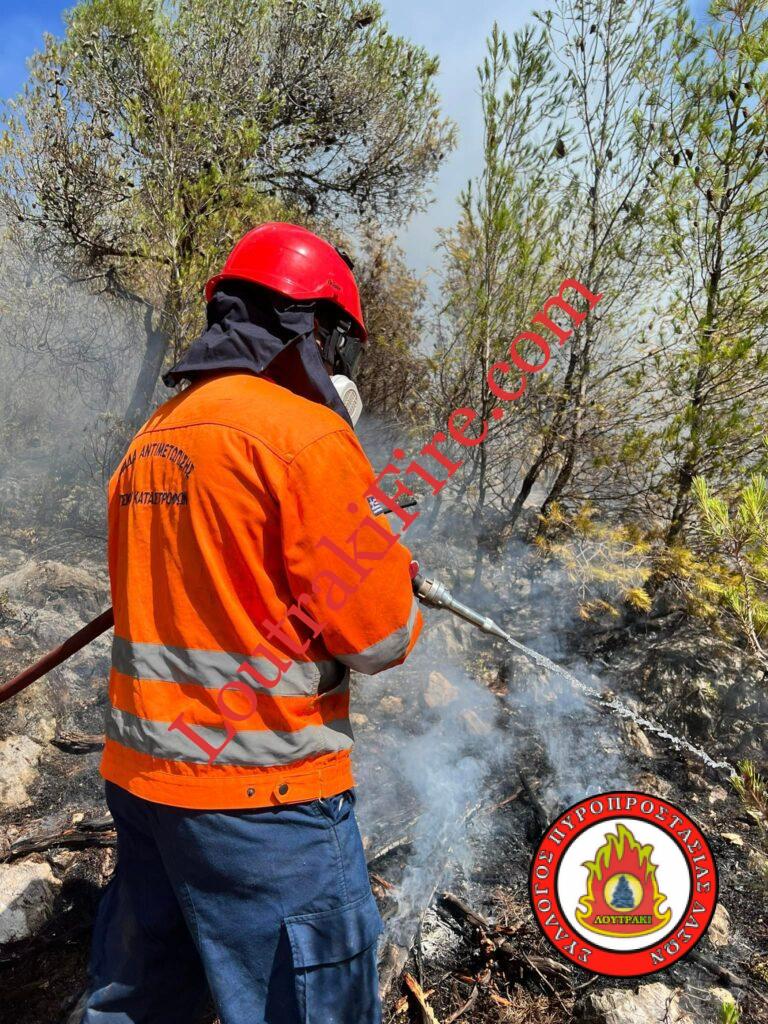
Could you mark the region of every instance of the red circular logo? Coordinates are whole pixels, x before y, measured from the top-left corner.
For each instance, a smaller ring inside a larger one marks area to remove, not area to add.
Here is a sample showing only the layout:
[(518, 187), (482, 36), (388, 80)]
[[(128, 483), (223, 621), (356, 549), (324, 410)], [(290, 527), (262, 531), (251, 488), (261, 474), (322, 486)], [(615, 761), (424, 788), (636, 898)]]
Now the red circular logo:
[(561, 813), (542, 838), (532, 860), (529, 883), (533, 914), (545, 937), (559, 953), (586, 970), (606, 976), (627, 977), (647, 975), (666, 968), (690, 952), (705, 933), (714, 914), (718, 891), (717, 867), (707, 841), (691, 818), (669, 802), (645, 793), (617, 791), (588, 797)]

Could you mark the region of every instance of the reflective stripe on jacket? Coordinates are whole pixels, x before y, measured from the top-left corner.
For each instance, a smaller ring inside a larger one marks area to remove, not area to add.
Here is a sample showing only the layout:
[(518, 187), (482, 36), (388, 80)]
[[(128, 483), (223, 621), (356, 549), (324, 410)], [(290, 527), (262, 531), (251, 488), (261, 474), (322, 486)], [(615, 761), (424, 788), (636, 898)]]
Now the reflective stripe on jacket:
[(408, 551), (398, 541), (383, 517), (371, 517), (364, 495), (375, 475), (352, 430), (332, 411), (251, 374), (231, 373), (199, 382), (158, 409), (134, 439), (109, 485), (109, 563), (115, 619), (109, 707), (102, 775), (135, 794), (162, 803), (200, 809), (258, 806), (330, 796), (353, 785), (349, 755), (353, 742), (349, 719), (349, 669), (372, 674), (403, 661), (416, 641), (422, 621), (410, 587)]

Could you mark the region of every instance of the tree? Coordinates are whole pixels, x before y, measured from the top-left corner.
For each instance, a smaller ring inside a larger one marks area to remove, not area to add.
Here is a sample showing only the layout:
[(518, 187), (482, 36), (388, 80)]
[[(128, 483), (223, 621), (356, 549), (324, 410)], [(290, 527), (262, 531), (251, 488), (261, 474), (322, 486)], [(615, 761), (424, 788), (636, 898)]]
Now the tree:
[[(487, 375), (492, 364), (500, 359), (553, 281), (552, 261), (556, 249), (558, 205), (549, 200), (555, 189), (556, 172), (547, 159), (561, 131), (556, 124), (560, 93), (541, 33), (529, 26), (509, 38), (495, 24), (487, 45), (487, 54), (478, 71), (484, 125), (483, 166), (480, 175), (460, 194), (458, 226), (442, 235), (445, 277), (442, 326), (434, 358), (435, 407), (448, 411), (469, 406), (490, 426), (486, 441), (461, 453), (470, 465), (464, 484), (482, 531), (484, 513), (491, 500), (508, 490), (506, 475), (510, 468), (509, 439), (520, 415), (496, 421), (491, 413), (502, 404), (488, 386)], [(480, 573), (482, 550), (479, 545), (475, 565), (476, 576)], [(540, 361), (541, 353), (531, 346), (532, 358)]]
[(632, 909), (635, 905), (634, 896), (625, 875), (621, 875), (613, 891), (612, 897), (610, 902), (613, 907), (620, 909)]
[(687, 15), (680, 15), (673, 47), (677, 64), (665, 100), (655, 168), (664, 204), (664, 239), (658, 266), (667, 296), (666, 316), (671, 325), (670, 336), (655, 362), (657, 375), (651, 412), (658, 426), (653, 434), (664, 473), (659, 487), (667, 516), (666, 543), (679, 543), (695, 505), (692, 490), (696, 476), (705, 476), (717, 489), (730, 487), (748, 470), (759, 470), (764, 463), (762, 433), (768, 396), (768, 299), (764, 285), (768, 271), (768, 171), (766, 161), (768, 150), (768, 25), (762, 0), (719, 0), (709, 9), (713, 22), (701, 31)]
[[(613, 433), (626, 414), (624, 403), (612, 401), (599, 386), (607, 379), (600, 364), (614, 368), (619, 361), (634, 356), (634, 332), (626, 327), (630, 317), (645, 300), (644, 276), (648, 249), (646, 221), (654, 192), (645, 174), (653, 125), (657, 119), (660, 100), (658, 89), (671, 61), (665, 45), (675, 4), (645, 0), (631, 5), (619, 0), (560, 0), (542, 16), (549, 44), (562, 68), (569, 126), (574, 141), (555, 150), (552, 157), (568, 158), (562, 174), (570, 196), (571, 219), (560, 227), (560, 244), (566, 264), (564, 276), (577, 277), (592, 293), (605, 293), (598, 315), (589, 317), (568, 343), (567, 364), (548, 417), (513, 504), (509, 525), (514, 525), (537, 482), (548, 469), (556, 470), (540, 510), (543, 517), (564, 496), (581, 461), (591, 476), (589, 447), (592, 442), (605, 451), (606, 421), (614, 420)], [(641, 76), (653, 59), (653, 73)]]
[(0, 159), (0, 203), (11, 224), (33, 235), (38, 255), (74, 280), (135, 303), (143, 313), (145, 333), (141, 367), (126, 417), (131, 423), (145, 415), (170, 345), (177, 349), (199, 320), (201, 284), (244, 230), (265, 219), (373, 216), (400, 221), (424, 203), (424, 188), (454, 138), (451, 126), (441, 118), (433, 84), (438, 60), (387, 29), (380, 6), (348, 0), (85, 0), (67, 14), (64, 40), (46, 37), (44, 51), (31, 59), (29, 79), (21, 96), (7, 107)]
[(724, 499), (711, 494), (706, 481), (697, 476), (692, 483), (692, 491), (700, 512), (705, 533), (714, 549), (715, 556), (723, 561), (730, 577), (727, 581), (712, 588), (722, 604), (735, 618), (753, 654), (768, 671), (768, 644), (766, 638), (768, 627), (768, 479), (756, 473), (741, 490), (732, 509)]
[(383, 233), (374, 226), (368, 226), (358, 243), (355, 275), (360, 291), (369, 338), (368, 349), (361, 365), (359, 384), (366, 411), (388, 418), (396, 418), (400, 432), (408, 422), (424, 419), (420, 415), (426, 386), (427, 370), (425, 355), (421, 347), (424, 325), (423, 321), (424, 285), (407, 267), (403, 252), (396, 244), (392, 235)]

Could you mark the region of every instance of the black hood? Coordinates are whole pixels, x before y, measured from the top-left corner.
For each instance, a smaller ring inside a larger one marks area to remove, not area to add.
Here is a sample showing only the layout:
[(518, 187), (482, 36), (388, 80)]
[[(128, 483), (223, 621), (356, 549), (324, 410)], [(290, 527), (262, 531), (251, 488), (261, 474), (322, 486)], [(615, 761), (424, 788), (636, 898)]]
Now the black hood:
[(186, 353), (162, 378), (167, 387), (173, 387), (184, 380), (194, 381), (204, 374), (237, 370), (265, 377), (303, 397), (331, 408), (351, 425), (349, 415), (326, 371), (314, 333), (315, 308), (313, 303), (291, 303), (277, 294), (254, 288), (245, 282), (228, 280), (220, 283), (207, 307), (207, 330), (190, 345)]

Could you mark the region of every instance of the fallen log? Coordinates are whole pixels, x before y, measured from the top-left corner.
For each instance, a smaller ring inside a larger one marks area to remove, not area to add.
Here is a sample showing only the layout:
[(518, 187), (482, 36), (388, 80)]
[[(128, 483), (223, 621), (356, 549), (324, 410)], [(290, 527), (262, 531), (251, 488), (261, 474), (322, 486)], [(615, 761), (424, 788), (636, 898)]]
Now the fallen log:
[(3, 859), (7, 862), (34, 852), (43, 852), (56, 847), (75, 849), (91, 847), (110, 847), (116, 845), (116, 834), (112, 816), (107, 814), (101, 817), (82, 821), (63, 828), (59, 826), (20, 837), (11, 844)]
[(86, 754), (100, 750), (104, 748), (105, 739), (103, 735), (89, 735), (68, 734), (55, 737), (49, 741), (60, 750), (66, 753), (79, 754)]

